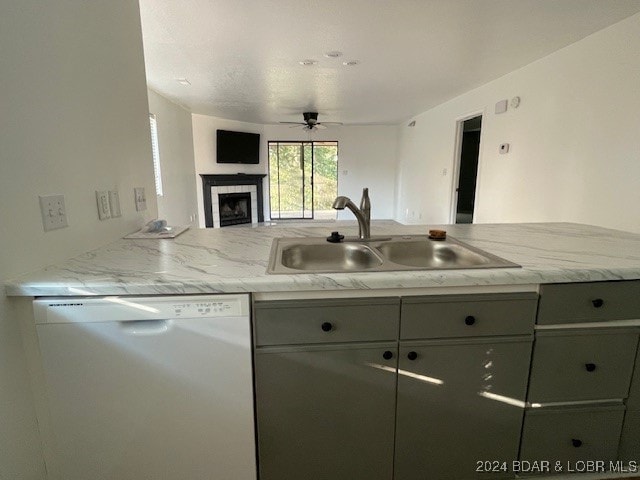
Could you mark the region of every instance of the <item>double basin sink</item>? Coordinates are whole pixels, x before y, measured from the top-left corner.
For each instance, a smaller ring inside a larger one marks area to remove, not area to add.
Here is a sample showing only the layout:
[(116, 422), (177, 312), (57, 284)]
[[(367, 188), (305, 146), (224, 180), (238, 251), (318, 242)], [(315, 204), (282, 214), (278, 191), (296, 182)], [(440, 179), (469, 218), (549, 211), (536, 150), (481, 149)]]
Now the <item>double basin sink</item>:
[(290, 238), (279, 238), (274, 240), (267, 274), (367, 272), (414, 270), (505, 268), (518, 268), (518, 265), (450, 237), (443, 240), (432, 240), (426, 235), (404, 235), (400, 236), (381, 237), (364, 240), (355, 238), (336, 243), (327, 242), (325, 238), (312, 237)]

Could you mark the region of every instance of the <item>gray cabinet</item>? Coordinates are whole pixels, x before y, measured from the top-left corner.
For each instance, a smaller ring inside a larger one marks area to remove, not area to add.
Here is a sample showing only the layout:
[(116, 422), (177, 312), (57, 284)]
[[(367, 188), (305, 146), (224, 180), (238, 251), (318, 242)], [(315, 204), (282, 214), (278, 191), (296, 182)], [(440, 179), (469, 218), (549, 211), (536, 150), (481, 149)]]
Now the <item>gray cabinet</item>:
[(625, 409), (623, 405), (594, 407), (574, 407), (533, 409), (527, 412), (522, 441), (521, 458), (530, 462), (548, 460), (553, 466), (558, 461), (566, 468), (569, 464), (575, 466), (577, 461), (603, 461), (607, 463), (617, 460), (618, 444)]
[(390, 344), (303, 347), (282, 349), (278, 348), (262, 349), (256, 352), (255, 361), (256, 371), (257, 425), (260, 480), (351, 480), (355, 479), (388, 480), (392, 479), (392, 468), (396, 387), (395, 371), (397, 359), (395, 342)]
[(532, 365), (528, 398), (530, 402), (540, 403), (553, 402), (570, 402), (609, 399), (622, 399), (627, 398), (638, 340), (636, 332), (631, 329), (583, 329), (577, 330), (541, 331), (537, 333)]
[(623, 320), (637, 318), (640, 311), (640, 280), (631, 281), (590, 282), (582, 283), (554, 284), (542, 285), (540, 291), (540, 300), (537, 323), (541, 325), (604, 321)]
[(393, 459), (396, 397), (397, 341), (399, 314), (399, 299), (374, 298), (370, 299), (256, 302), (254, 308), (256, 413), (260, 480), (351, 480), (355, 479), (390, 480), (393, 475)]
[[(510, 462), (517, 458), (525, 399), (531, 347), (531, 337), (515, 337), (491, 338), (483, 339), (467, 339), (460, 341), (401, 342), (399, 366), (395, 474), (395, 480), (484, 478), (476, 471), (477, 462), (483, 460)], [(495, 478), (497, 474), (489, 474), (486, 478)], [(423, 472), (423, 476), (416, 476), (416, 472)]]
[(520, 457), (524, 460), (538, 460), (561, 461), (564, 466), (580, 460), (617, 460), (619, 452), (623, 459), (636, 460), (640, 453), (636, 439), (639, 435), (637, 418), (629, 408), (638, 401), (629, 392), (638, 342), (637, 322), (640, 317), (640, 281), (619, 281), (545, 285), (541, 287), (536, 333), (527, 400), (532, 407), (526, 411)]
[[(415, 297), (402, 299), (398, 377), (398, 398), (396, 431), (395, 480), (412, 480), (416, 478), (441, 479), (493, 478), (500, 477), (499, 473), (481, 473), (476, 471), (478, 461), (512, 461), (517, 458), (525, 401), (537, 300), (537, 294), (513, 294)], [(504, 476), (513, 476), (507, 471)]]

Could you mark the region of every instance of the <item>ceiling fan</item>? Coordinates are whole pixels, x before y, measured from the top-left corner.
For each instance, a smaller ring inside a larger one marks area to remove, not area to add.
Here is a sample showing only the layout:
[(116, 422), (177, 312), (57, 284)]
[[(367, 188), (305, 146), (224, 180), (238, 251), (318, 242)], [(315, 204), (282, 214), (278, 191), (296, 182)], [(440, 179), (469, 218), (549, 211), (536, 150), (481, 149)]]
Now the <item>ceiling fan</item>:
[(318, 122), (318, 112), (304, 112), (303, 114), (304, 122), (279, 122), (282, 124), (291, 124), (293, 128), (301, 126), (303, 130), (308, 130), (325, 129), (327, 125), (343, 125), (339, 122)]

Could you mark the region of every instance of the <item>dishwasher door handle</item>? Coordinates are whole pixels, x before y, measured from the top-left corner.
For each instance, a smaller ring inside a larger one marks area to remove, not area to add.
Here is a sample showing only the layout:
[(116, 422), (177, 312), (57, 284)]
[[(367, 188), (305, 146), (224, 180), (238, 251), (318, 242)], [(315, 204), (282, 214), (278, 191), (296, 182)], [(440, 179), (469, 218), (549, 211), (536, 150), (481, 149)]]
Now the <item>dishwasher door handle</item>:
[(171, 320), (143, 320), (125, 321), (119, 322), (120, 327), (125, 334), (135, 336), (142, 336), (159, 335), (169, 331), (171, 326)]

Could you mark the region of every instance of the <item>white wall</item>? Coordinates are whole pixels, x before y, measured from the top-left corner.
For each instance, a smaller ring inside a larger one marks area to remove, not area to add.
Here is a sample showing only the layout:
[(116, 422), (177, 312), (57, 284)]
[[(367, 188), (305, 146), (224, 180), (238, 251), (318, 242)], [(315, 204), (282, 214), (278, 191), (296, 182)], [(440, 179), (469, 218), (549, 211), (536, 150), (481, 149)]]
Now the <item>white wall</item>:
[[(409, 223), (445, 223), (449, 222), (456, 119), (471, 113), (484, 111), (475, 222), (515, 222), (570, 221), (640, 232), (640, 218), (636, 210), (640, 202), (640, 53), (640, 13), (505, 76), (417, 116), (415, 128), (399, 125), (399, 167), (397, 220)], [(522, 98), (521, 106), (498, 116), (494, 112), (495, 102), (517, 96)], [(505, 142), (512, 144), (510, 154), (498, 155), (498, 145)], [(442, 176), (442, 169), (448, 169), (448, 175)]]
[[(396, 165), (397, 131), (395, 126), (335, 126), (313, 132), (309, 138), (309, 132), (284, 125), (264, 125), (265, 149), (266, 141), (293, 140), (338, 141), (338, 193), (349, 197), (359, 205), (363, 187), (368, 187), (372, 206), (371, 217), (377, 219), (388, 219), (394, 217)], [(347, 211), (338, 213), (340, 219), (354, 219), (353, 214)]]
[(158, 209), (158, 217), (167, 220), (169, 225), (185, 225), (196, 224), (195, 219), (198, 210), (196, 192), (194, 185), (195, 172), (194, 161), (194, 150), (191, 113), (185, 109), (153, 91), (148, 90), (149, 112), (155, 114), (158, 132), (159, 153), (163, 183), (163, 196), (157, 197)]
[[(97, 247), (135, 230), (148, 218), (156, 216), (148, 118), (148, 109), (138, 3), (134, 0), (117, 0), (102, 2), (20, 0), (0, 2), (0, 71), (2, 75), (2, 94), (0, 98), (0, 247), (0, 282)], [(0, 479), (43, 479), (45, 472), (19, 323), (13, 300), (0, 296)], [(37, 195), (65, 194), (69, 225), (66, 229), (43, 232)], [(95, 190), (117, 188), (121, 195), (122, 217), (100, 222), (97, 217)], [(133, 186), (144, 186), (149, 193), (147, 215), (136, 214), (133, 199)]]

